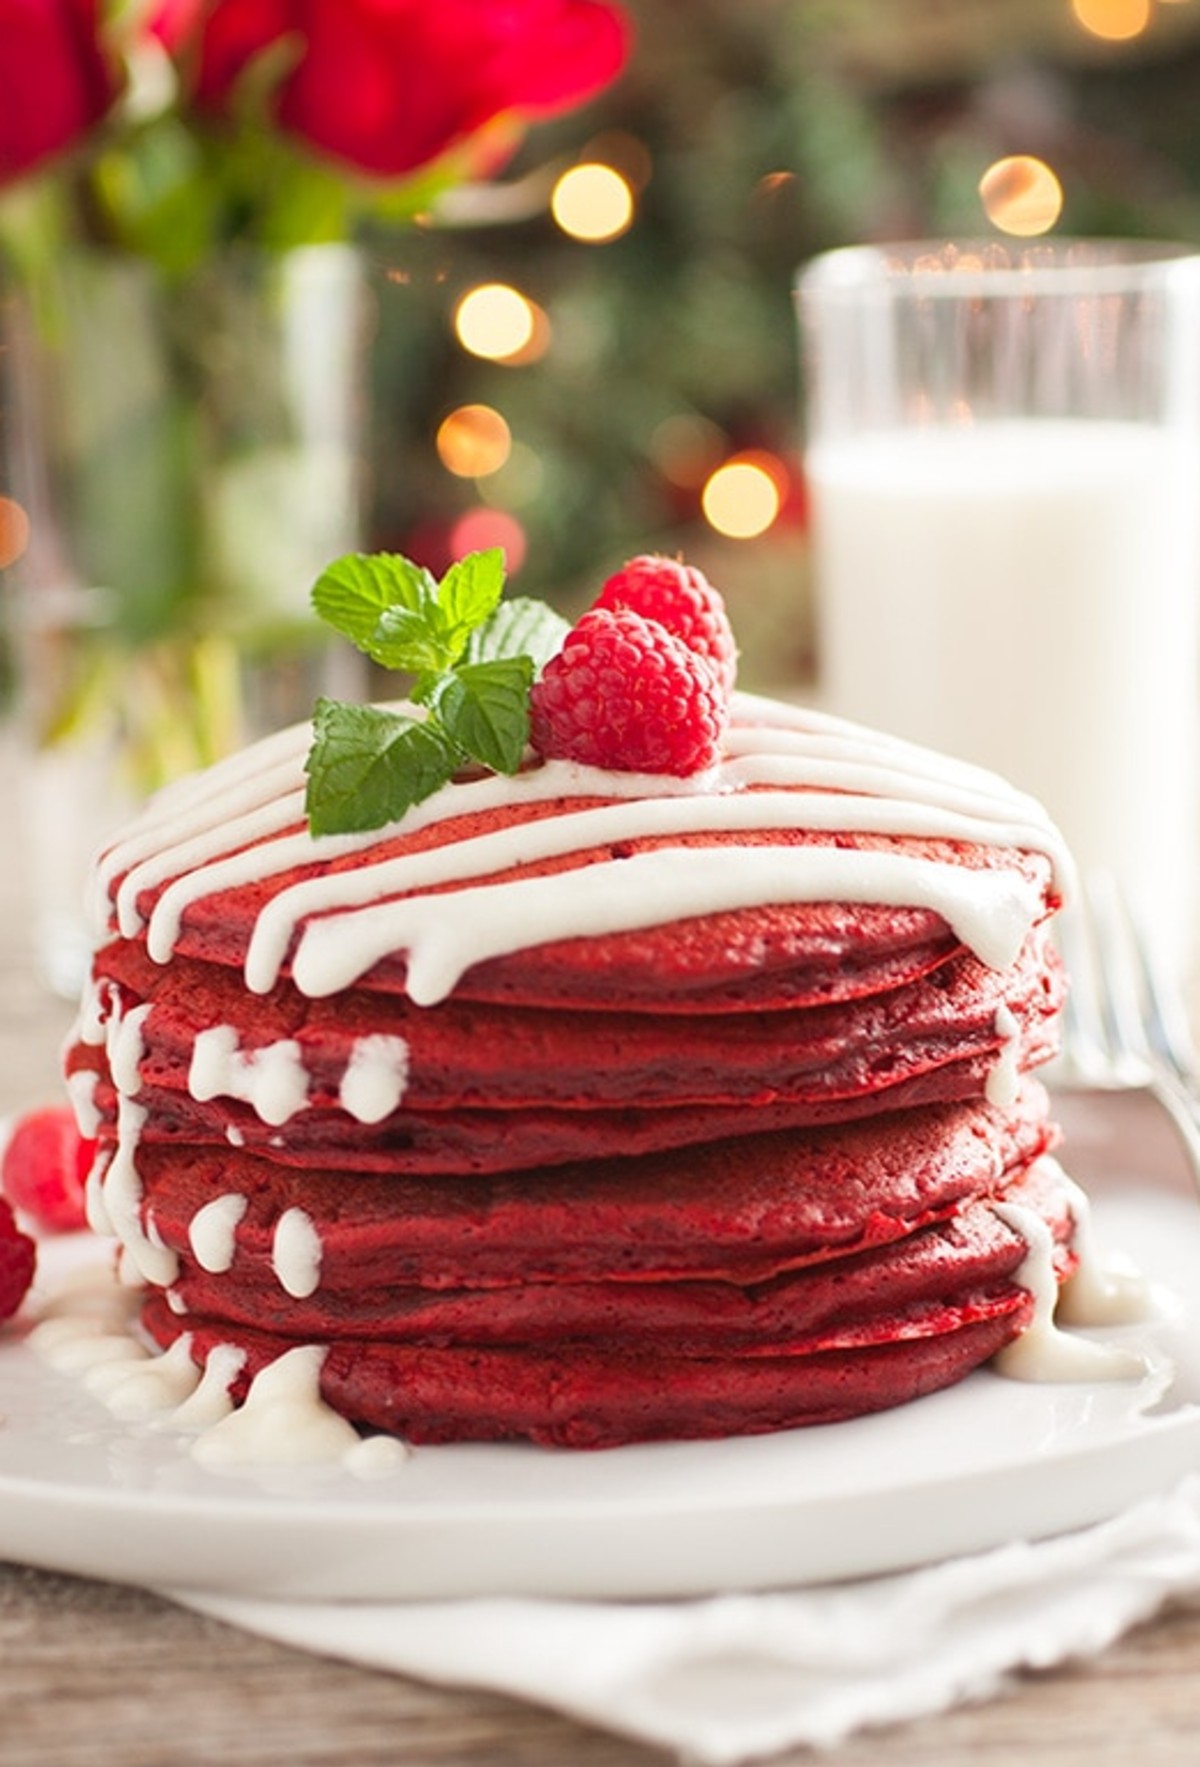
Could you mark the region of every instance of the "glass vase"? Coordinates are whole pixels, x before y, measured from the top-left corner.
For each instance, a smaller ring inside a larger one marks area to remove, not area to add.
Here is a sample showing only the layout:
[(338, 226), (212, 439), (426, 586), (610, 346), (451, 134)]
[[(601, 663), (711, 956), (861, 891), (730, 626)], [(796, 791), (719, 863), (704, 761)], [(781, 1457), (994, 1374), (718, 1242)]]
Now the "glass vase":
[(357, 659), (347, 647), (331, 644), (309, 611), (309, 589), (326, 562), (362, 545), (364, 436), (368, 404), (369, 284), (362, 259), (352, 247), (329, 245), (271, 254), (239, 249), (172, 279), (142, 261), (85, 250), (67, 253), (35, 284), (9, 285), (0, 398), (0, 474), (24, 542), (4, 576), (14, 718), (38, 954), (51, 984), (69, 992), (80, 978), (89, 942), (79, 908), (88, 855), (153, 788), (274, 727), (308, 716), (319, 691), (353, 697), (359, 688)]

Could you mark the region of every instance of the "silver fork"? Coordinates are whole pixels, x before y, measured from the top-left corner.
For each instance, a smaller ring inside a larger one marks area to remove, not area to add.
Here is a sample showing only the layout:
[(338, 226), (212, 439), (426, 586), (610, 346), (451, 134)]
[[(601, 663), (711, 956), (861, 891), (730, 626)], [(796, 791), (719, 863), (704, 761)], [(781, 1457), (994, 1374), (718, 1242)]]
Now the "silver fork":
[(1063, 1014), (1063, 1052), (1057, 1064), (1057, 1077), (1068, 1086), (1147, 1091), (1168, 1111), (1178, 1131), (1200, 1185), (1200, 1082), (1188, 1018), (1177, 987), (1167, 975), (1111, 873), (1093, 874), (1081, 887), (1076, 901), (1059, 915), (1055, 932), (1071, 985)]

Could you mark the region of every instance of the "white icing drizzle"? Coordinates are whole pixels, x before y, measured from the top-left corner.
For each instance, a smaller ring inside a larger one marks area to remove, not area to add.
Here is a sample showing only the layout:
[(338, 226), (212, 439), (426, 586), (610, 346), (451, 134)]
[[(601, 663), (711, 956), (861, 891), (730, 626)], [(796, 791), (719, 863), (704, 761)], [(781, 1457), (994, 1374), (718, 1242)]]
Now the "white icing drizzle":
[(197, 1263), (209, 1274), (227, 1273), (233, 1262), (235, 1247), (235, 1232), (248, 1207), (248, 1198), (238, 1193), (229, 1193), (217, 1197), (202, 1206), (193, 1217), (188, 1228), (189, 1244)]
[(178, 1409), (194, 1392), (200, 1381), (200, 1372), (191, 1358), (192, 1338), (185, 1332), (163, 1353), (142, 1358), (132, 1357), (125, 1363), (118, 1361), (95, 1371), (87, 1384), (115, 1415), (127, 1420), (142, 1420)]
[(1125, 1254), (1102, 1250), (1096, 1243), (1090, 1200), (1082, 1190), (1049, 1155), (1045, 1161), (1055, 1168), (1066, 1191), (1074, 1223), (1073, 1246), (1079, 1262), (1060, 1292), (1057, 1316), (1064, 1324), (1085, 1327), (1133, 1323), (1145, 1319), (1151, 1310), (1151, 1292), (1146, 1278)]
[(253, 1380), (243, 1404), (197, 1439), (192, 1454), (203, 1465), (216, 1468), (233, 1467), (292, 1466), (341, 1460), (359, 1446), (360, 1438), (352, 1426), (320, 1400), (319, 1376), (326, 1352), (321, 1346), (303, 1345), (290, 1350), (263, 1368)]
[(1035, 1211), (1017, 1202), (999, 1201), (992, 1205), (996, 1214), (1024, 1240), (1028, 1250), (1014, 1280), (1032, 1294), (1035, 1314), (1027, 1329), (997, 1353), (992, 1364), (998, 1372), (1010, 1378), (1042, 1382), (1106, 1381), (1142, 1378), (1148, 1365), (1142, 1356), (1115, 1345), (1093, 1341), (1062, 1330), (1054, 1321), (1059, 1290), (1053, 1264), (1054, 1241), (1049, 1227)]
[(68, 1315), (48, 1319), (33, 1328), (29, 1339), (50, 1364), (63, 1372), (89, 1374), (99, 1368), (111, 1365), (127, 1365), (132, 1359), (145, 1360), (149, 1353), (131, 1338), (123, 1320), (119, 1318), (91, 1317), (76, 1318)]
[(99, 1180), (100, 1198), (108, 1230), (115, 1234), (138, 1274), (147, 1281), (165, 1288), (175, 1282), (178, 1272), (178, 1257), (148, 1232), (142, 1221), (142, 1187), (136, 1164), (137, 1146), (146, 1117), (145, 1109), (123, 1095), (118, 1095), (117, 1145)]
[(85, 1139), (94, 1139), (100, 1126), (102, 1118), (96, 1102), (96, 1091), (100, 1077), (97, 1071), (90, 1069), (78, 1069), (64, 1077), (66, 1089), (80, 1135)]
[(237, 1346), (217, 1343), (208, 1353), (199, 1383), (188, 1397), (163, 1420), (165, 1426), (186, 1433), (200, 1434), (213, 1427), (231, 1414), (234, 1408), (231, 1391), (245, 1364), (247, 1354)]
[(107, 1002), (111, 984), (103, 984), (94, 975), (89, 974), (84, 983), (77, 1015), (69, 1040), (76, 1039), (82, 1044), (93, 1047), (104, 1046), (106, 1039)]
[(293, 1039), (281, 1040), (247, 1052), (240, 1050), (237, 1029), (229, 1025), (217, 1025), (199, 1032), (194, 1041), (188, 1080), (190, 1096), (201, 1102), (224, 1096), (248, 1103), (261, 1121), (275, 1126), (285, 1123), (307, 1104), (308, 1080), (299, 1043)]
[(301, 1208), (293, 1207), (283, 1211), (276, 1224), (272, 1245), (272, 1268), (282, 1288), (294, 1298), (303, 1299), (313, 1294), (319, 1288), (323, 1248), (319, 1234), (310, 1216)]
[(98, 1149), (89, 1171), (85, 1186), (85, 1215), (88, 1226), (97, 1234), (103, 1236), (113, 1236), (115, 1231), (104, 1200), (104, 1177), (112, 1156), (106, 1149)]
[(106, 1030), (106, 1051), (113, 1083), (118, 1092), (128, 1097), (134, 1097), (141, 1088), (140, 1064), (144, 1051), (144, 1027), (151, 1010), (150, 1004), (141, 1004), (124, 1013), (120, 1008), (119, 1003), (114, 997), (113, 1009), (108, 1019)]
[[(189, 836), (197, 827), (212, 826), (205, 807), (219, 803), (218, 817), (231, 821), (256, 804), (269, 802), (295, 783), (297, 767), (311, 741), (311, 724), (298, 724), (268, 736), (249, 750), (239, 751), (204, 770), (176, 780), (157, 793), (127, 826), (121, 838), (100, 858), (95, 869), (89, 907), (99, 931), (106, 924), (108, 900), (113, 881), (144, 858)], [(246, 755), (254, 754), (254, 764), (246, 765)]]
[(399, 1440), (384, 1436), (363, 1437), (321, 1399), (318, 1382), (326, 1350), (318, 1345), (299, 1346), (265, 1367), (251, 1384), (245, 1403), (236, 1409), (230, 1394), (246, 1363), (244, 1350), (221, 1342), (209, 1351), (202, 1370), (193, 1361), (191, 1335), (183, 1333), (165, 1352), (152, 1353), (132, 1335), (137, 1299), (120, 1289), (107, 1270), (90, 1269), (65, 1280), (44, 1307), (27, 1340), (49, 1364), (63, 1372), (81, 1375), (85, 1385), (109, 1410), (126, 1421), (194, 1436), (191, 1453), (201, 1464), (224, 1471), (255, 1470), (266, 1467), (338, 1465), (360, 1479), (375, 1479), (395, 1471), (409, 1452)]
[[(302, 828), (301, 761), (310, 734), (304, 725), (256, 746), (163, 797), (106, 856), (100, 870), (104, 890), (117, 889), (117, 921), (128, 932), (140, 925), (136, 902), (143, 890), (162, 888), (146, 933), (154, 960), (169, 960), (186, 907), (216, 890), (261, 879), (347, 852), (363, 852), (368, 862), (282, 890), (262, 911), (247, 953), (246, 984), (257, 993), (270, 988), (300, 927), (302, 949), (319, 927), (320, 960), (309, 951), (305, 969), (356, 977), (369, 957), (406, 949), (415, 970), (455, 977), (480, 958), (477, 920), (503, 922), (505, 941), (483, 941), (494, 956), (554, 938), (644, 926), (720, 907), (832, 899), (931, 907), (988, 963), (1010, 962), (1012, 924), (994, 948), (982, 936), (978, 872), (910, 857), (818, 845), (774, 850), (787, 866), (761, 864), (739, 892), (713, 886), (697, 907), (688, 874), (719, 870), (720, 849), (706, 851), (704, 867), (678, 866), (641, 872), (643, 907), (637, 920), (624, 902), (615, 922), (604, 911), (618, 865), (569, 897), (553, 930), (545, 927), (541, 895), (524, 887), (535, 880), (480, 883), (511, 865), (650, 834), (667, 842), (689, 833), (798, 827), (833, 836), (842, 831), (938, 837), (1044, 851), (1066, 890), (1070, 869), (1059, 836), (1037, 805), (990, 773), (811, 711), (738, 694), (725, 758), (717, 768), (690, 780), (614, 773), (551, 761), (508, 779), (490, 777), (448, 785), (381, 832), (315, 840)], [(469, 812), (559, 800), (611, 800), (386, 861), (372, 860), (371, 851), (387, 840)], [(459, 886), (451, 925), (433, 933), (404, 921), (391, 941), (363, 911), (421, 913), (387, 898), (447, 884)], [(989, 891), (998, 887), (1013, 920), (1027, 927), (1041, 906), (1024, 880), (1002, 871), (990, 873)], [(621, 870), (657, 857), (652, 854), (620, 862)], [(440, 999), (440, 981), (417, 996)], [(479, 914), (481, 887), (489, 888), (486, 912)], [(442, 948), (431, 960), (426, 952), (432, 938)]]
[(339, 1101), (343, 1109), (359, 1122), (371, 1124), (382, 1121), (394, 1111), (402, 1100), (407, 1083), (409, 1064), (409, 1048), (404, 1038), (382, 1034), (374, 1034), (355, 1040), (339, 1089)]
[(141, 1291), (147, 1284), (147, 1280), (133, 1258), (128, 1247), (121, 1245), (118, 1250), (116, 1272), (118, 1282), (132, 1290)]
[(997, 1107), (1008, 1107), (1015, 1103), (1020, 1090), (1020, 1024), (1007, 1004), (1002, 1002), (997, 1009), (995, 1017), (995, 1032), (1002, 1040), (1002, 1048), (986, 1079), (985, 1094), (988, 1102)]
[(341, 1466), (362, 1480), (371, 1480), (390, 1476), (408, 1456), (409, 1451), (399, 1438), (384, 1434), (375, 1434), (360, 1439), (348, 1447), (341, 1457)]
[(1013, 963), (1040, 909), (1040, 892), (1020, 874), (999, 870), (978, 870), (891, 853), (766, 847), (706, 850), (702, 863), (681, 867), (670, 852), (655, 851), (552, 875), (457, 891), (452, 914), (441, 896), (416, 896), (317, 919), (305, 927), (293, 958), (293, 979), (302, 993), (319, 998), (346, 989), (382, 958), (400, 949), (408, 952), (407, 993), (416, 1004), (429, 1005), (446, 998), (463, 972), (477, 963), (539, 943), (586, 934), (641, 929), (671, 920), (771, 902), (842, 901), (923, 906), (938, 910), (959, 938), (992, 968)]
[(192, 1335), (184, 1333), (163, 1353), (152, 1353), (132, 1334), (131, 1323), (137, 1299), (121, 1291), (109, 1275), (88, 1274), (85, 1280), (59, 1295), (30, 1334), (29, 1342), (49, 1364), (63, 1372), (81, 1374), (85, 1386), (114, 1414), (126, 1420), (190, 1431), (209, 1427), (233, 1410), (229, 1392), (245, 1361), (244, 1351), (219, 1344), (209, 1355), (203, 1371), (192, 1360)]

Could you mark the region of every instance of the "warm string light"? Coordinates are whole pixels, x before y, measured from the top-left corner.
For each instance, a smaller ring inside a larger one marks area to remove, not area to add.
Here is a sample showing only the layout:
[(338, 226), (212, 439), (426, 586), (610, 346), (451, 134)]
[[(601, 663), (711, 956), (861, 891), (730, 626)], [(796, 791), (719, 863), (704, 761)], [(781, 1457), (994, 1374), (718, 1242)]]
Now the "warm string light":
[(510, 285), (498, 283), (479, 284), (462, 296), (454, 309), (453, 324), (458, 341), (470, 353), (484, 359), (516, 365), (533, 361), (545, 353), (550, 341), (550, 327), (547, 315), (537, 304)]
[(979, 193), (988, 219), (1000, 230), (1013, 236), (1032, 237), (1046, 233), (1057, 223), (1062, 211), (1064, 198), (1061, 184), (1055, 173), (1044, 161), (1030, 155), (1014, 155), (998, 160), (987, 169), (979, 183)]
[(512, 449), (512, 436), (508, 423), (499, 411), (485, 404), (469, 404), (458, 407), (443, 419), (437, 431), (436, 448), (443, 465), (456, 476), (467, 478), (485, 477), (499, 471), (509, 459)]
[(27, 548), (30, 536), (31, 526), (28, 514), (18, 502), (6, 496), (0, 496), (0, 569), (10, 566), (20, 558)]
[(701, 494), (701, 507), (705, 518), (713, 529), (727, 538), (750, 539), (762, 535), (774, 524), (782, 509), (787, 487), (786, 467), (775, 456), (761, 451), (748, 451), (730, 457), (708, 476)]
[(1071, 0), (1073, 14), (1081, 27), (1090, 34), (1106, 41), (1118, 42), (1132, 40), (1145, 32), (1151, 22), (1151, 0)]
[(551, 194), (550, 211), (558, 227), (570, 237), (585, 243), (606, 243), (621, 236), (631, 226), (635, 211), (634, 192), (628, 180), (615, 167), (596, 162), (587, 162), (571, 167), (558, 178)]

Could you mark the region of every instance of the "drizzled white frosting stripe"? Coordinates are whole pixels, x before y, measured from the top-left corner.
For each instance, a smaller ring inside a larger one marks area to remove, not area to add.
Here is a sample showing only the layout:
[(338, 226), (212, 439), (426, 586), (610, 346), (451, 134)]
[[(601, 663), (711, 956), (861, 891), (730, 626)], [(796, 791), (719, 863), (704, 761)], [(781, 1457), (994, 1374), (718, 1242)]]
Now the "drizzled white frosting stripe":
[(562, 873), (457, 891), (451, 912), (444, 896), (417, 896), (318, 918), (303, 930), (293, 960), (293, 977), (302, 994), (321, 998), (347, 987), (383, 957), (399, 949), (408, 952), (407, 993), (417, 1005), (443, 1000), (464, 972), (477, 963), (538, 943), (590, 933), (632, 930), (699, 915), (762, 904), (835, 900), (933, 907), (942, 913), (959, 938), (992, 967), (1001, 968), (1014, 961), (1040, 909), (1039, 891), (1016, 872), (979, 871), (888, 853), (857, 853), (852, 867), (839, 849), (758, 848), (705, 850), (700, 863), (680, 868), (675, 853), (658, 851)]
[[(707, 849), (697, 865), (680, 866), (677, 855), (642, 855), (554, 877), (483, 884), (482, 880), (519, 866), (638, 838), (795, 828), (833, 836), (841, 832), (936, 838), (1046, 852), (1066, 889), (1070, 865), (1060, 838), (1038, 805), (991, 773), (810, 711), (738, 694), (725, 758), (708, 773), (688, 780), (620, 774), (553, 761), (506, 780), (492, 776), (449, 785), (381, 832), (314, 839), (302, 827), (301, 763), (309, 731), (299, 726), (213, 769), (198, 784), (166, 794), (102, 862), (106, 890), (114, 889), (119, 929), (132, 937), (142, 925), (136, 901), (146, 890), (160, 890), (146, 933), (152, 959), (169, 962), (187, 907), (216, 892), (359, 851), (368, 862), (293, 885), (267, 902), (252, 933), (246, 961), (246, 984), (257, 993), (272, 987), (298, 933), (293, 973), (302, 992), (327, 993), (350, 984), (384, 955), (408, 953), (411, 997), (426, 1004), (439, 999), (472, 964), (554, 939), (624, 930), (730, 908), (834, 899), (933, 908), (986, 963), (1008, 963), (1041, 908), (1035, 891), (1019, 876), (819, 843), (796, 848)], [(389, 839), (472, 813), (561, 800), (581, 807), (388, 860), (369, 857)], [(454, 886), (454, 912), (419, 893)]]

